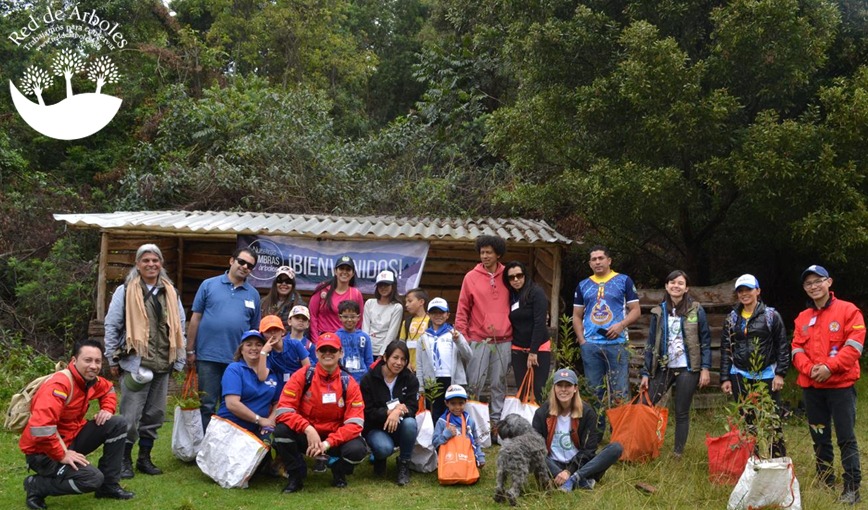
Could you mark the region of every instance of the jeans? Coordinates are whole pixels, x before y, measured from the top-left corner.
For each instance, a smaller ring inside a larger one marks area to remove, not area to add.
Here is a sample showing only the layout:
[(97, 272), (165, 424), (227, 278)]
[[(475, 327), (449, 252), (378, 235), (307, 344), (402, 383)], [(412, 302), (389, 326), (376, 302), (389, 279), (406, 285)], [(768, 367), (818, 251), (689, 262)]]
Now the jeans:
[[(543, 403), (543, 398), (542, 391), (549, 377), (551, 352), (539, 352), (537, 357), (538, 365), (534, 367), (534, 380), (533, 391), (535, 398), (538, 403)], [(511, 354), (512, 362), (512, 366), (515, 378), (515, 382), (517, 386), (521, 384), (527, 372), (527, 360), (530, 352), (513, 349)]]
[(383, 460), (390, 456), (393, 452), (396, 445), (400, 448), (399, 459), (406, 461), (410, 459), (413, 450), (416, 442), (417, 432), (417, 423), (414, 417), (405, 417), (398, 426), (394, 432), (390, 433), (379, 429), (370, 431), (366, 434), (365, 438), (371, 450), (375, 460)]
[[(738, 374), (730, 374), (730, 379), (732, 386), (733, 396), (738, 403), (747, 393), (747, 383), (754, 382)], [(775, 438), (772, 444), (772, 449), (771, 454), (773, 458), (785, 457), (787, 455), (783, 435), (782, 425), (775, 428)], [(773, 379), (762, 379), (761, 381), (767, 388), (775, 404), (775, 411), (781, 418), (781, 406), (780, 391), (771, 391), (771, 386)], [(750, 428), (755, 418), (752, 412), (745, 413), (745, 420)], [(767, 455), (769, 452), (763, 452)]]
[(674, 384), (675, 388), (675, 405), (676, 423), (674, 443), (674, 451), (677, 455), (682, 453), (686, 444), (689, 432), (690, 412), (693, 396), (698, 384), (700, 372), (690, 372), (685, 368), (674, 369), (666, 368), (657, 371), (654, 377), (649, 382), (649, 394), (654, 405), (658, 403), (667, 390)]
[(841, 455), (841, 461), (844, 472), (843, 477), (845, 490), (854, 490), (860, 487), (861, 477), (860, 454), (854, 429), (856, 416), (856, 388), (852, 386), (847, 388), (827, 389), (803, 388), (803, 398), (816, 458), (818, 476), (830, 483), (834, 483), (835, 478), (833, 468), (834, 454), (831, 437), (831, 426), (834, 425), (837, 442)]
[(605, 410), (618, 405), (629, 397), (629, 367), (630, 353), (625, 344), (600, 344), (586, 341), (581, 347), (581, 355), (586, 379), (598, 400), (598, 420), (597, 427), (601, 437), (605, 429), (606, 420), (605, 415)]
[[(571, 477), (577, 480), (582, 479), (588, 479), (592, 478), (599, 482), (602, 477), (608, 469), (618, 461), (623, 452), (623, 448), (621, 444), (617, 442), (613, 442), (605, 447), (590, 460), (581, 466)], [(555, 460), (551, 457), (547, 455), (546, 460), (547, 466), (552, 476), (555, 477), (562, 471), (568, 468), (569, 463), (565, 463)]]
[(200, 411), (202, 418), (203, 429), (206, 430), (212, 415), (216, 412), (218, 403), (222, 394), (222, 377), (229, 364), (223, 363), (197, 360), (196, 365), (198, 376), (198, 389), (200, 393)]

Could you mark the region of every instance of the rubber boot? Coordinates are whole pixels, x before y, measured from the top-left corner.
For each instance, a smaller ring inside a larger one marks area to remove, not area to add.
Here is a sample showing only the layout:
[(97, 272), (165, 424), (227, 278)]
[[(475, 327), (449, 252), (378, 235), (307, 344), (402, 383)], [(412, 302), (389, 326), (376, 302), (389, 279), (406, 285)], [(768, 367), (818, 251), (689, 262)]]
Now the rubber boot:
[(151, 454), (152, 446), (145, 446), (140, 443), (139, 453), (136, 464), (137, 470), (145, 474), (152, 475), (159, 475), (163, 473), (161, 469), (154, 465), (151, 459)]
[(132, 457), (132, 451), (134, 444), (127, 442), (125, 444), (121, 470), (120, 475), (120, 479), (130, 479), (134, 477), (134, 475), (131, 457)]

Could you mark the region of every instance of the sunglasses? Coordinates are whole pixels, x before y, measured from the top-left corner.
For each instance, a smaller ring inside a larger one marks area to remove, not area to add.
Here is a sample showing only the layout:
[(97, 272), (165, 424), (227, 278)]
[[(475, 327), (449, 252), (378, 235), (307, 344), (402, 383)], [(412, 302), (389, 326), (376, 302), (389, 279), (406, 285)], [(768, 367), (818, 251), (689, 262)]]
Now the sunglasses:
[(246, 267), (252, 270), (255, 266), (256, 264), (255, 262), (251, 262), (243, 259), (237, 258), (236, 261), (239, 266)]
[(511, 281), (517, 281), (523, 279), (524, 279), (525, 275), (523, 273), (519, 273), (519, 274), (508, 275), (508, 279)]
[(278, 279), (276, 282), (277, 284), (294, 285), (295, 281), (290, 279)]
[(321, 347), (316, 350), (323, 353), (330, 354), (337, 353), (338, 351), (339, 350), (329, 346), (325, 346)]

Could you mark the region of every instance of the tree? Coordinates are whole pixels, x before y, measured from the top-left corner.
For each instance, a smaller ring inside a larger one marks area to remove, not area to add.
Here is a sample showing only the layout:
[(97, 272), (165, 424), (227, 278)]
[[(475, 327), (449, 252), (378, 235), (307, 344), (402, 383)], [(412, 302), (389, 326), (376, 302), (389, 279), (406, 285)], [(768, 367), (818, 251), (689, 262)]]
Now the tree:
[(42, 91), (51, 86), (51, 79), (49, 74), (44, 69), (34, 66), (29, 66), (23, 75), (21, 83), (26, 92), (34, 94), (37, 98), (39, 105), (45, 106), (45, 105), (42, 95)]
[(88, 78), (97, 84), (95, 94), (100, 94), (102, 86), (106, 83), (116, 83), (119, 77), (119, 74), (116, 66), (108, 56), (102, 56), (93, 61), (88, 68)]
[(64, 48), (54, 59), (52, 65), (52, 69), (55, 75), (60, 76), (64, 76), (66, 83), (66, 91), (67, 97), (73, 96), (73, 92), (71, 80), (73, 74), (83, 71), (85, 67), (83, 58), (68, 48)]

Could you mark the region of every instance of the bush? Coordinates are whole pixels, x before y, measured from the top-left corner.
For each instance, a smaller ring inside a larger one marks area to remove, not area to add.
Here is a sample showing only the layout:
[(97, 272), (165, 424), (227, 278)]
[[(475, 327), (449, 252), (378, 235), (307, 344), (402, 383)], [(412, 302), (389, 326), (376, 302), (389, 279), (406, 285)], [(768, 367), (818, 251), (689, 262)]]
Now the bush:
[(6, 354), (0, 359), (0, 406), (4, 414), (13, 394), (18, 392), (34, 379), (53, 372), (56, 362), (47, 356), (38, 352), (30, 346), (25, 344), (20, 333), (14, 333), (4, 330), (0, 330), (0, 344)]

